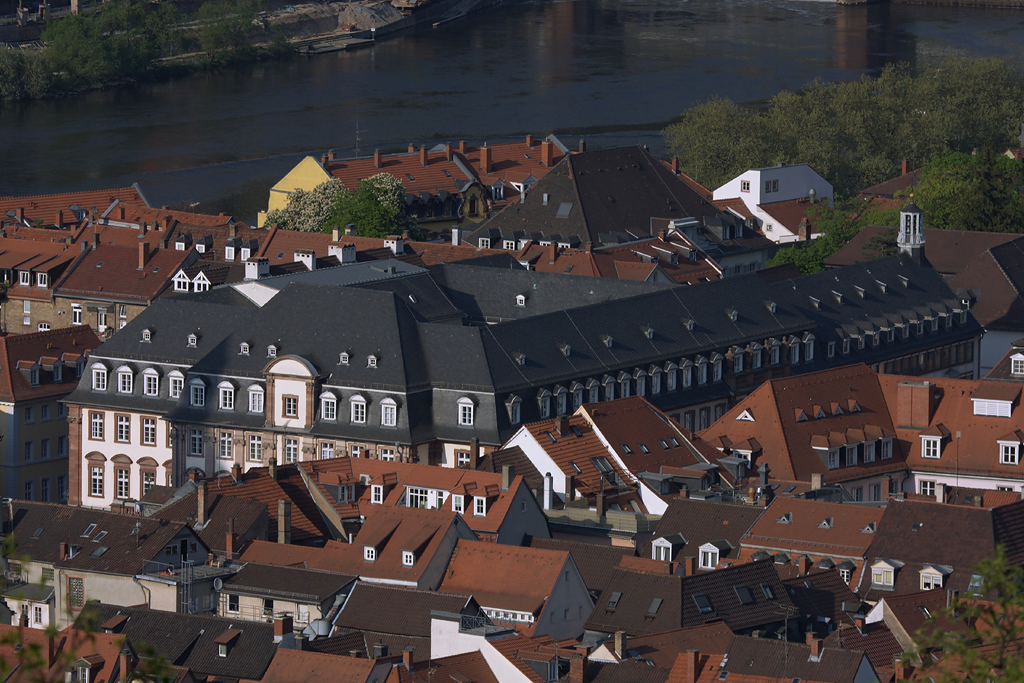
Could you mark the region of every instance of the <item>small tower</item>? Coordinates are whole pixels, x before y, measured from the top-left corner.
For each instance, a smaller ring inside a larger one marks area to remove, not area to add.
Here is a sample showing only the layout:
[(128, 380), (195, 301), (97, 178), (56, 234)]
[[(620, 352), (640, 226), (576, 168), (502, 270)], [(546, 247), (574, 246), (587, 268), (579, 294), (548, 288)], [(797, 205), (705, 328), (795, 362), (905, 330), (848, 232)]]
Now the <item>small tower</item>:
[(900, 225), (897, 240), (897, 245), (901, 254), (906, 254), (919, 263), (923, 262), (925, 238), (923, 232), (923, 213), (912, 201), (900, 211)]

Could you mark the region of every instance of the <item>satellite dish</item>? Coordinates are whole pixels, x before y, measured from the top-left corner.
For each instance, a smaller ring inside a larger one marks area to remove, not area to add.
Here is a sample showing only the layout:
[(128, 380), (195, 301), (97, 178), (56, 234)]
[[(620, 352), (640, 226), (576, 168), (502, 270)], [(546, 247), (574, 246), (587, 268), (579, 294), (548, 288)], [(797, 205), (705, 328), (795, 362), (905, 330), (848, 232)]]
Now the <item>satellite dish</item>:
[(223, 589), (223, 580), (219, 577), (214, 579), (213, 586), (215, 590), (220, 591)]

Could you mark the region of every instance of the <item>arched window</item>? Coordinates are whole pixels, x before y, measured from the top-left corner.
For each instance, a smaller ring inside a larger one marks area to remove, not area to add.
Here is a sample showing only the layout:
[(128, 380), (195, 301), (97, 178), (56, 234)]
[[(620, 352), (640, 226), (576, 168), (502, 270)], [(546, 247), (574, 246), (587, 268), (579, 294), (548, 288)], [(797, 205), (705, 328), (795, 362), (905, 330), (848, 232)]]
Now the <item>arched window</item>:
[(332, 392), (325, 392), (320, 395), (321, 419), (329, 421), (336, 421), (337, 417), (337, 398)]
[(230, 382), (224, 381), (218, 385), (219, 395), (219, 408), (222, 410), (234, 410), (235, 398), (235, 388)]
[(132, 393), (133, 389), (133, 374), (131, 369), (126, 366), (122, 366), (117, 369), (118, 385), (118, 393)]
[(549, 418), (551, 414), (551, 393), (545, 389), (541, 389), (538, 393), (538, 404), (540, 416), (543, 420)]
[(264, 413), (264, 391), (262, 387), (258, 385), (251, 385), (248, 389), (249, 407), (249, 412), (256, 413)]
[(350, 400), (350, 415), (351, 423), (356, 424), (366, 424), (366, 401), (361, 395), (354, 395)]
[(520, 424), (521, 420), (521, 400), (519, 396), (514, 396), (505, 402), (508, 410), (510, 422), (512, 425)]
[(169, 396), (176, 399), (180, 397), (184, 386), (184, 376), (179, 370), (173, 370), (168, 374), (169, 382)]
[(395, 427), (397, 424), (397, 404), (392, 398), (386, 398), (381, 401), (381, 425), (387, 427)]
[(146, 396), (157, 396), (159, 393), (159, 375), (154, 369), (148, 368), (143, 373), (143, 391)]
[(190, 405), (194, 407), (205, 407), (205, 384), (200, 378), (195, 378), (190, 381)]
[(458, 399), (458, 424), (461, 426), (473, 426), (475, 415), (475, 407), (473, 401), (466, 397)]

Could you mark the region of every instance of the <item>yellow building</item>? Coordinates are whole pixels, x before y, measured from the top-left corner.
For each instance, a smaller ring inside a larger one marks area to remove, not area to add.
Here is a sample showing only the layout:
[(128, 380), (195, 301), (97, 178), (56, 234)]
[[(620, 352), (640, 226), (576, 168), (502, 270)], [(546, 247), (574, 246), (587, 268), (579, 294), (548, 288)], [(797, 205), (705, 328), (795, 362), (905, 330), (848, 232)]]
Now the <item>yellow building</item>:
[(59, 401), (75, 389), (87, 354), (101, 342), (89, 326), (81, 325), (21, 335), (7, 334), (0, 337), (0, 451), (3, 455), (0, 471), (0, 489), (5, 497), (48, 502), (61, 502), (67, 500), (68, 484), (68, 422), (65, 407)]
[[(312, 157), (307, 156), (283, 178), (270, 189), (268, 205), (268, 212), (286, 208), (291, 193), (298, 189), (310, 191), (332, 178), (321, 163)], [(265, 227), (266, 212), (259, 212), (258, 217), (258, 227)]]

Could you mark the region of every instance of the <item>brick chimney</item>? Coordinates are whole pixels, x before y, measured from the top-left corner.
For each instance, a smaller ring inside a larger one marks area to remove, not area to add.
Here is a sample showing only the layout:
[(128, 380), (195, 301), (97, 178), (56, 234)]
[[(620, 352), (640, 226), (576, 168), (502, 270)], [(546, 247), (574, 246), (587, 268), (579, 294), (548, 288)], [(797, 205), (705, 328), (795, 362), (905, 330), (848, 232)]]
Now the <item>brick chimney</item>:
[(449, 162), (453, 160), (453, 152), (452, 143), (448, 142), (445, 147), (445, 152), (446, 158)]
[(326, 165), (328, 161), (328, 156), (327, 154), (323, 154), (320, 159), (321, 165)]
[(907, 381), (898, 383), (897, 392), (897, 428), (923, 429), (927, 428), (933, 411), (933, 398), (934, 388), (928, 381)]
[(543, 140), (541, 143), (541, 161), (545, 166), (550, 167), (554, 165), (553, 159), (554, 155), (554, 148), (553, 143), (549, 140)]
[(570, 657), (569, 683), (588, 683), (588, 659), (586, 654), (577, 652)]
[(194, 482), (198, 480), (198, 473), (193, 469), (192, 469), (188, 471), (188, 478), (189, 480)]
[(276, 456), (270, 460), (268, 470), (269, 475), (273, 481), (277, 481), (277, 467)]
[(54, 634), (52, 632), (48, 632), (47, 639), (47, 654), (48, 666), (52, 667), (55, 662), (56, 656), (56, 646)]
[(798, 239), (801, 241), (808, 241), (810, 238), (811, 230), (808, 218), (804, 217), (799, 221), (798, 232)]
[(27, 614), (21, 614), (19, 618), (19, 628), (29, 628), (29, 619)]
[(798, 562), (799, 574), (802, 575), (806, 575), (810, 573), (811, 565), (812, 567), (811, 560), (808, 556), (804, 555), (799, 558)]
[(480, 162), (481, 170), (485, 173), (491, 173), (492, 169), (492, 153), (486, 142), (485, 142), (480, 150)]
[(237, 481), (239, 480), (241, 473), (241, 464), (237, 463), (233, 463), (230, 469), (231, 475), (234, 480)]
[(382, 168), (383, 161), (382, 158), (382, 152), (378, 149), (374, 151), (374, 165), (377, 169)]
[(625, 659), (627, 657), (628, 643), (628, 637), (625, 631), (615, 631), (614, 638), (614, 646), (616, 655), (621, 659)]
[(674, 683), (696, 683), (699, 676), (699, 668), (700, 654), (698, 650), (688, 650), (678, 654), (675, 663), (672, 668), (672, 673), (668, 679)]
[(278, 502), (278, 543), (283, 544), (291, 544), (291, 501), (286, 499), (280, 499)]
[(599, 517), (604, 516), (605, 512), (605, 494), (603, 488), (603, 481), (602, 483), (601, 490), (597, 493), (596, 498), (596, 512)]
[(419, 152), (420, 162), (422, 166), (427, 167), (428, 165), (428, 155), (426, 146), (421, 146)]
[(335, 158), (335, 153), (333, 149), (329, 150), (327, 155), (329, 161), (333, 161)]
[(678, 157), (673, 156), (671, 163), (671, 169), (673, 173), (678, 175), (680, 171)]
[(810, 657), (815, 660), (821, 657), (822, 640), (815, 637), (815, 633), (811, 630), (808, 630), (805, 636), (805, 641), (807, 646), (811, 648)]
[(465, 140), (461, 140), (459, 143), (459, 151), (462, 155), (466, 155), (467, 153), (468, 148), (467, 144)]
[(99, 234), (95, 232), (91, 234), (91, 245), (92, 249), (96, 249), (99, 245)]
[(859, 630), (863, 630), (865, 626), (866, 621), (865, 619), (865, 615), (861, 614), (854, 614), (853, 618), (855, 625)]
[(68, 542), (59, 542), (59, 556), (61, 561), (67, 560), (68, 556)]
[(61, 227), (64, 221), (63, 216), (63, 210), (57, 210), (55, 217), (55, 226)]
[(413, 651), (412, 646), (408, 646), (403, 650), (402, 657), (403, 664), (407, 670), (407, 671), (411, 671), (413, 666)]
[(684, 557), (685, 569), (685, 576), (692, 576), (696, 575), (697, 571), (697, 557)]
[(907, 175), (909, 172), (909, 163), (908, 159), (904, 158), (901, 163), (901, 175)]
[(275, 641), (278, 641), (285, 636), (293, 633), (293, 618), (290, 616), (282, 616), (284, 617), (275, 618), (273, 623), (274, 625), (274, 633)]
[(531, 150), (534, 146), (534, 136), (531, 134), (527, 134), (526, 137), (526, 144)]
[(138, 269), (140, 270), (144, 269), (148, 262), (150, 257), (149, 248), (149, 242), (143, 242), (139, 244), (139, 262)]
[(207, 483), (205, 480), (198, 483), (197, 494), (197, 519), (196, 524), (200, 526), (206, 524)]
[(910, 672), (900, 656), (896, 656), (894, 659), (894, 682), (898, 683), (907, 679), (911, 672)]
[(234, 517), (228, 519), (228, 523), (225, 541), (225, 552), (228, 558), (233, 558), (237, 539), (234, 529)]
[(565, 502), (573, 502), (575, 499), (575, 479), (573, 475), (565, 475)]
[(416, 151), (414, 145), (411, 141), (408, 146), (408, 153), (413, 153)]

